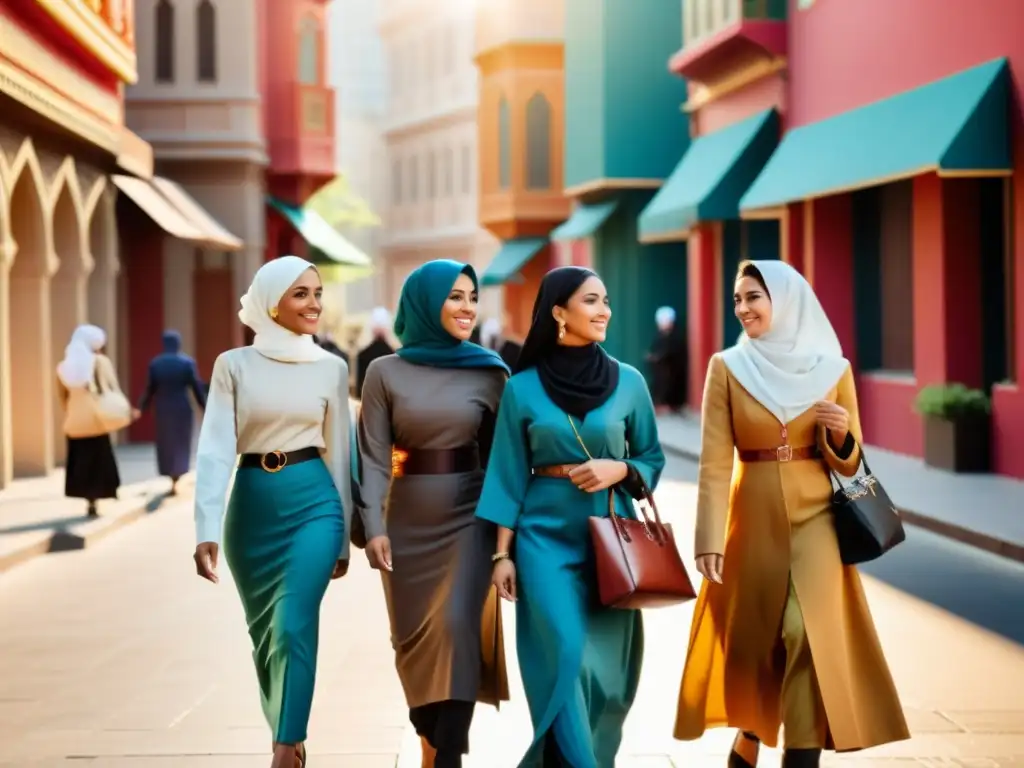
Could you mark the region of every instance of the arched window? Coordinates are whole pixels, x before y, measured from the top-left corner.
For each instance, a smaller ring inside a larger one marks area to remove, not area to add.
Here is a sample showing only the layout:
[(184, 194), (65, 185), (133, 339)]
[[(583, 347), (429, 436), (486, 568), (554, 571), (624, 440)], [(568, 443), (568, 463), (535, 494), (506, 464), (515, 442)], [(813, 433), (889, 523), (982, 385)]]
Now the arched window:
[(498, 189), (508, 189), (511, 185), (511, 122), (510, 105), (506, 98), (502, 97), (499, 103), (498, 111)]
[(551, 105), (542, 93), (537, 93), (527, 102), (526, 113), (526, 189), (549, 189), (551, 185)]
[(217, 78), (216, 10), (211, 0), (201, 0), (197, 8), (197, 15), (196, 19), (197, 27), (197, 79), (201, 82), (215, 82)]
[(317, 20), (311, 17), (307, 17), (301, 22), (299, 37), (299, 52), (298, 73), (299, 81), (304, 84), (315, 85), (319, 83), (320, 35), (320, 26)]
[(155, 19), (155, 81), (161, 83), (170, 83), (174, 82), (175, 9), (169, 0), (159, 0), (156, 6)]

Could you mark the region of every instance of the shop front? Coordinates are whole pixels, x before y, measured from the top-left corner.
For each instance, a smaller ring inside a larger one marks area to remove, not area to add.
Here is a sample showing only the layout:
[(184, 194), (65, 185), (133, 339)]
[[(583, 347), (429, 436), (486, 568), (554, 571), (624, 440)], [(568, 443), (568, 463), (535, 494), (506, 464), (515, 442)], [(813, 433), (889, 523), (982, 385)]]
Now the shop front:
[[(904, 56), (873, 63), (886, 78), (888, 94), (832, 111), (802, 100), (826, 98), (822, 72), (844, 70), (821, 59), (845, 55), (819, 43), (793, 55), (790, 129), (739, 205), (747, 217), (795, 215), (803, 222), (798, 264), (816, 289), (857, 372), (861, 419), (867, 441), (898, 452), (922, 456), (926, 436), (914, 402), (924, 386), (958, 383), (992, 394), (992, 470), (1024, 478), (1024, 464), (1010, 437), (1024, 421), (1024, 401), (1019, 390), (1021, 313), (1013, 311), (1023, 260), (1013, 224), (1022, 221), (1021, 174), (1013, 168), (1022, 144), (1019, 114), (1015, 112), (1009, 61), (978, 52), (973, 66), (953, 68), (953, 62), (932, 60), (928, 66), (945, 74), (905, 86)], [(850, 19), (821, 2), (793, 21), (835, 36)], [(938, 47), (937, 36), (917, 30), (912, 46)], [(1023, 50), (1018, 41), (1007, 41), (991, 51)]]

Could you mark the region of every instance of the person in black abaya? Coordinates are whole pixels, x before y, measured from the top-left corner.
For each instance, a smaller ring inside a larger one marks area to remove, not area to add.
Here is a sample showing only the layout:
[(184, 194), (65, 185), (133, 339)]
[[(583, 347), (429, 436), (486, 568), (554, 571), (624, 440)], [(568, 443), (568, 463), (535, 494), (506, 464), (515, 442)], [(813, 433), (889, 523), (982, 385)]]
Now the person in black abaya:
[(686, 402), (687, 388), (687, 347), (684, 333), (676, 321), (676, 312), (672, 307), (662, 306), (655, 314), (657, 333), (646, 357), (652, 376), (652, 396), (657, 412), (662, 413), (680, 411)]

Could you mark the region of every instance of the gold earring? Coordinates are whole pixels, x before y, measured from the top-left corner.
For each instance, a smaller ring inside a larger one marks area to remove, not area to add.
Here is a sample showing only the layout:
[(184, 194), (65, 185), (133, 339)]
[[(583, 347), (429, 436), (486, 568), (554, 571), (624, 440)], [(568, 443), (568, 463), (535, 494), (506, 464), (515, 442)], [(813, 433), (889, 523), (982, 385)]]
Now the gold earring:
[(565, 322), (560, 320), (558, 323), (558, 339), (563, 340), (566, 333), (566, 329)]
[(269, 310), (269, 314), (270, 318), (276, 320), (278, 316), (278, 307), (274, 307)]

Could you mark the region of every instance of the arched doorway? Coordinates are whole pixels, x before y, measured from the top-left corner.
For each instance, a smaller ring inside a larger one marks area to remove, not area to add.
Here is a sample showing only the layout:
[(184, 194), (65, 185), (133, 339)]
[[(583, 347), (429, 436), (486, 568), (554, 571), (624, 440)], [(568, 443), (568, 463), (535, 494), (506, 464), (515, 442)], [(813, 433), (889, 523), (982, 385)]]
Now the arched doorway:
[[(10, 348), (9, 279), (15, 247), (10, 228), (9, 196), (3, 175), (4, 168), (0, 167), (0, 489), (7, 487), (11, 481), (13, 473), (11, 379), (10, 356), (8, 352)], [(0, 163), (4, 159), (0, 152)]]
[(51, 355), (50, 304), (49, 291), (52, 255), (42, 192), (41, 174), (29, 162), (22, 171), (11, 192), (11, 230), (17, 248), (10, 274), (9, 291), (11, 402), (18, 405), (11, 411), (13, 470), (15, 477), (48, 474), (53, 468), (53, 382), (55, 373)]
[(100, 326), (107, 332), (107, 354), (114, 361), (120, 360), (116, 352), (122, 341), (118, 335), (117, 288), (117, 279), (120, 268), (115, 215), (114, 194), (112, 188), (107, 188), (99, 195), (89, 220), (88, 235), (88, 246), (94, 266), (87, 286), (87, 322)]
[[(52, 225), (54, 249), (58, 263), (58, 269), (51, 279), (51, 347), (54, 365), (59, 360), (75, 328), (87, 320), (87, 282), (92, 266), (92, 260), (85, 247), (84, 227), (69, 181), (64, 184), (53, 210)], [(59, 465), (64, 463), (66, 452), (66, 443), (63, 431), (63, 410), (55, 391), (53, 399), (53, 444), (54, 462)]]

